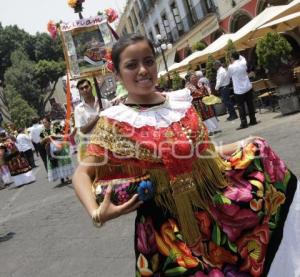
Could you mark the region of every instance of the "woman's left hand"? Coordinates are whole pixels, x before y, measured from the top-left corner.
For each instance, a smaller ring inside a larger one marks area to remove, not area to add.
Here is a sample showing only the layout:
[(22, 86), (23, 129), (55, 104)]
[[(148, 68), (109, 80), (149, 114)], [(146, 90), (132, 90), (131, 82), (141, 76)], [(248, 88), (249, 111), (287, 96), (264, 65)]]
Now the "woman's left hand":
[(100, 213), (101, 222), (104, 223), (109, 220), (116, 218), (122, 215), (127, 214), (137, 209), (143, 202), (138, 200), (138, 195), (136, 194), (129, 200), (123, 204), (118, 206), (112, 203), (111, 200), (112, 189), (110, 185), (107, 190), (105, 195), (104, 200), (101, 205), (101, 215)]

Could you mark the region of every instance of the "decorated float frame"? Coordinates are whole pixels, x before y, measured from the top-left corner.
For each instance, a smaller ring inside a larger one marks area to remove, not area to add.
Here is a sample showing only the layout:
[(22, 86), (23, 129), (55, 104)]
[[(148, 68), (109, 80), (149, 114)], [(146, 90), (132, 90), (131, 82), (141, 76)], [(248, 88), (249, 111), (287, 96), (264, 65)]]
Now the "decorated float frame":
[(112, 71), (111, 52), (112, 47), (115, 41), (115, 39), (107, 23), (107, 21), (99, 16), (86, 18), (67, 23), (60, 23), (59, 29), (60, 31), (65, 59), (68, 71), (70, 75), (71, 79), (76, 79), (109, 74), (110, 76)]

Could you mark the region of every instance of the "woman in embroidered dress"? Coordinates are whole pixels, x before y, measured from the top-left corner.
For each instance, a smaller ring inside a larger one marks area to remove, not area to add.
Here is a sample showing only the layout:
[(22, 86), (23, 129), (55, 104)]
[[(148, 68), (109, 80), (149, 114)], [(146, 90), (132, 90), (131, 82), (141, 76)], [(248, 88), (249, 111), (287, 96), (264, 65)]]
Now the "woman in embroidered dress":
[(102, 111), (88, 147), (89, 155), (77, 169), (73, 178), (76, 193), (96, 225), (100, 226), (105, 222), (137, 209), (135, 232), (136, 276), (191, 276), (195, 277), (212, 276), (299, 276), (299, 230), (300, 226), (299, 215), (299, 188), (296, 192), (297, 180), (263, 139), (251, 138), (215, 149), (214, 145), (209, 141), (207, 130), (192, 105), (192, 98), (188, 89), (167, 93), (165, 97), (155, 90), (157, 75), (154, 48), (150, 41), (139, 35), (135, 34), (122, 38), (114, 45), (112, 53), (116, 73), (129, 93), (125, 103)]
[(71, 159), (69, 141), (66, 141), (62, 133), (62, 127), (59, 120), (51, 123), (51, 120), (47, 117), (43, 118), (43, 122), (45, 129), (41, 132), (40, 136), (42, 140), (41, 143), (46, 150), (47, 156), (47, 164), (48, 182), (54, 182), (60, 178), (61, 184), (68, 184), (71, 182), (69, 178), (73, 175), (74, 169), (73, 164)]
[(4, 137), (1, 133), (1, 140), (0, 138), (1, 144), (0, 159), (5, 162), (1, 165), (6, 167), (8, 167), (11, 176), (11, 180), (14, 182), (13, 187), (18, 187), (34, 182), (36, 179), (32, 171), (32, 169), (28, 162), (21, 154), (18, 150), (15, 142), (15, 138), (8, 136), (4, 133)]
[(213, 135), (214, 133), (218, 133), (221, 131), (220, 130), (217, 118), (216, 118), (214, 110), (212, 106), (205, 105), (202, 100), (203, 97), (208, 96), (209, 96), (209, 92), (206, 86), (202, 85), (198, 85), (199, 78), (195, 72), (189, 72), (185, 78), (186, 78), (187, 82), (185, 87), (191, 91), (191, 94), (193, 98), (192, 105), (193, 103), (194, 107), (199, 114), (203, 122), (206, 126), (208, 128), (209, 134), (209, 135)]

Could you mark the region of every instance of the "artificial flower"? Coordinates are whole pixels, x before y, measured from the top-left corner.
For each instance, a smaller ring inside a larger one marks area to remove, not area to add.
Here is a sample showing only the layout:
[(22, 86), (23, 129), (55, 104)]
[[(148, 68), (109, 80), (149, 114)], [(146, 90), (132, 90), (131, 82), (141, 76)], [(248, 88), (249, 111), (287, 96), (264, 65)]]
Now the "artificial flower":
[(56, 38), (57, 34), (57, 29), (56, 25), (54, 21), (50, 20), (47, 25), (47, 29), (50, 34), (51, 38), (54, 39)]
[(118, 15), (116, 11), (117, 10), (115, 10), (111, 8), (107, 8), (109, 9), (105, 9), (104, 11), (107, 17), (108, 22), (111, 23), (115, 21), (118, 17)]
[(141, 181), (139, 185), (137, 191), (139, 198), (139, 200), (143, 201), (147, 201), (153, 198), (154, 194), (154, 189), (153, 185), (151, 181), (147, 180), (148, 181)]

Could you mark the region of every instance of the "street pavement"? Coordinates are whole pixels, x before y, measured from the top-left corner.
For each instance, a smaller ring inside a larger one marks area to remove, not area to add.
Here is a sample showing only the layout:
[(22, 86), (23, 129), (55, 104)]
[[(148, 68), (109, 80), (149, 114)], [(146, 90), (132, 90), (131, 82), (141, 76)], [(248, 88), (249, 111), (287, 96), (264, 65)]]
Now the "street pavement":
[[(91, 221), (75, 196), (74, 191), (71, 185), (59, 187), (57, 183), (48, 183), (41, 160), (37, 160), (39, 167), (34, 170), (37, 178), (36, 182), (17, 189), (7, 188), (0, 191), (0, 277), (99, 277), (112, 277), (116, 276), (127, 277), (134, 276), (134, 254), (133, 250), (134, 214), (128, 215), (108, 223), (100, 229), (93, 227)], [(219, 117), (219, 123), (224, 131), (213, 138), (217, 143), (229, 143), (243, 138), (249, 135), (256, 135), (266, 138), (277, 153), (281, 156), (296, 175), (300, 177), (300, 113), (282, 117), (279, 113), (263, 110), (261, 114), (257, 113), (257, 117), (262, 123), (239, 131), (234, 130), (239, 126), (239, 121), (226, 122), (226, 116)]]

